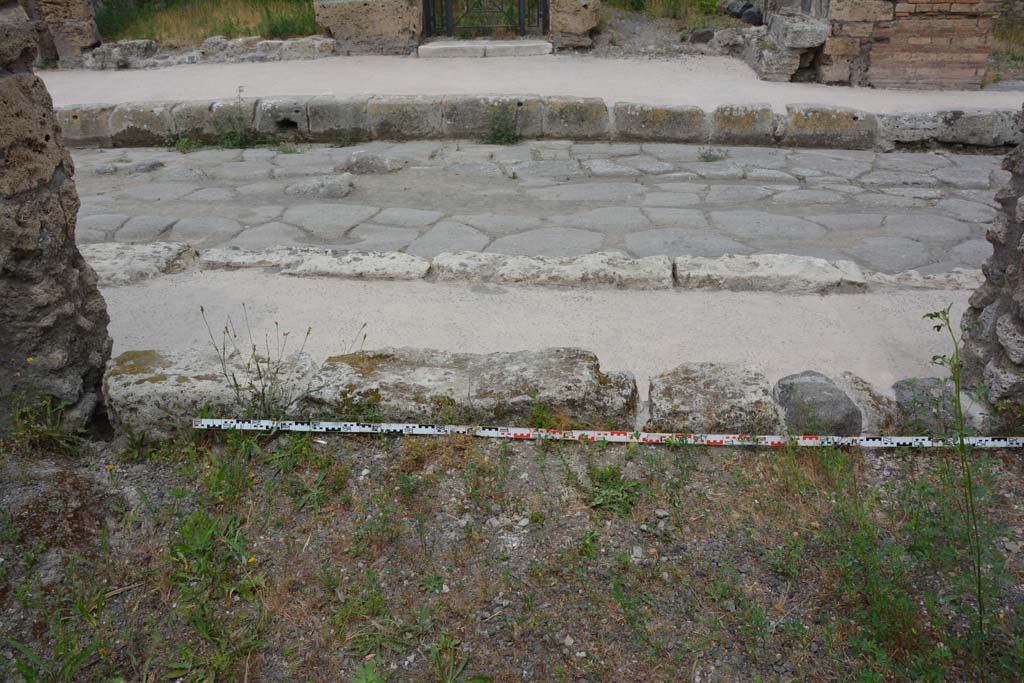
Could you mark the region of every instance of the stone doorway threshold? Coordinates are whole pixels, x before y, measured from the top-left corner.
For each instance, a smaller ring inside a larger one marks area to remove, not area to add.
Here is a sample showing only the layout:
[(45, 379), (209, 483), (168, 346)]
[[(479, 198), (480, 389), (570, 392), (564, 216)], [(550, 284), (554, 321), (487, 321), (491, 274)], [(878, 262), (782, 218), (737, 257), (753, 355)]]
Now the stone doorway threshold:
[(419, 46), (417, 50), (418, 57), (423, 58), (486, 57), (519, 57), (548, 55), (552, 53), (552, 44), (546, 40), (540, 39), (505, 40), (494, 40), (477, 39), (473, 40), (442, 40), (429, 42)]

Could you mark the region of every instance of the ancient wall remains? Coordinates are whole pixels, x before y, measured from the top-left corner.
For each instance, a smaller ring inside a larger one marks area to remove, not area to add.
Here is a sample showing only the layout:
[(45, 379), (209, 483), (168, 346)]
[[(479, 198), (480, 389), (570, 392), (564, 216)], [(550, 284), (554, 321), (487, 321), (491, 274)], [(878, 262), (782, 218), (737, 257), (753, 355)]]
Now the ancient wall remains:
[(44, 63), (58, 62), (62, 67), (73, 67), (79, 65), (83, 52), (100, 45), (100, 37), (95, 21), (94, 9), (91, 0), (18, 0), (32, 24), (39, 62)]
[(32, 25), (24, 11), (12, 0), (0, 1), (0, 426), (8, 416), (14, 395), (45, 395), (69, 406), (69, 420), (83, 424), (101, 402), (101, 378), (111, 347), (105, 303), (97, 288), (95, 272), (85, 263), (75, 244), (75, 225), (80, 202), (72, 178), (73, 170), (47, 89), (31, 71), (36, 52)]

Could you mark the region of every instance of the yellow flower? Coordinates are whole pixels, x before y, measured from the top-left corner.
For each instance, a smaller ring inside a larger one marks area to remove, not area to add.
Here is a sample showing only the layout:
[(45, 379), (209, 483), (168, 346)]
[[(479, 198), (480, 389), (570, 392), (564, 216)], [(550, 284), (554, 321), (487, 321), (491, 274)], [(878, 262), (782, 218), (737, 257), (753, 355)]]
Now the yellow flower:
[(106, 656), (107, 651), (106, 648), (101, 646), (98, 650), (98, 654), (102, 657)]
[(113, 471), (115, 466), (114, 465), (113, 463), (108, 463), (106, 466), (106, 468), (108, 472), (112, 472)]
[(253, 564), (257, 561), (256, 560), (255, 556), (250, 556), (248, 559), (248, 564)]
[(30, 364), (34, 362), (34, 357), (30, 356), (26, 358), (26, 362)]

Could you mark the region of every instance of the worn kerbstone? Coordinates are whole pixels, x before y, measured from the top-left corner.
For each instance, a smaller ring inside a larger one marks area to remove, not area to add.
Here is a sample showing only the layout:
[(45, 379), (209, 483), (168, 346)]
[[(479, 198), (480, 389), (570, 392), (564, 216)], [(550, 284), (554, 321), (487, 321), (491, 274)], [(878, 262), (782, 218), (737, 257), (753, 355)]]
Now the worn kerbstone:
[(371, 98), (367, 105), (367, 112), (371, 129), (375, 138), (395, 140), (434, 138), (440, 138), (444, 132), (444, 126), (442, 106), (442, 99), (438, 97), (414, 96), (384, 96)]
[(616, 137), (624, 140), (680, 142), (701, 142), (707, 140), (707, 132), (705, 126), (705, 112), (699, 108), (687, 106), (656, 106), (621, 102), (614, 105), (614, 124)]
[(850, 109), (826, 107), (811, 105), (788, 105), (787, 116), (781, 141), (783, 145), (810, 147), (857, 149), (870, 149), (875, 145), (877, 127), (874, 114)]
[(593, 98), (548, 97), (543, 99), (543, 135), (547, 137), (576, 140), (603, 139), (608, 137), (610, 130), (608, 108), (603, 99)]
[(309, 135), (309, 119), (306, 107), (310, 98), (304, 97), (265, 97), (258, 100), (255, 109), (254, 127), (258, 132), (266, 134), (291, 135), (305, 137)]
[(538, 96), (514, 97), (453, 96), (446, 96), (442, 102), (444, 129), (446, 137), (460, 138), (486, 136), (493, 133), (502, 132), (509, 126), (514, 133), (524, 138), (536, 138), (542, 135), (543, 113), (542, 101)]
[(771, 388), (760, 369), (743, 365), (720, 363), (688, 363), (650, 379), (650, 401), (651, 415), (644, 429), (648, 431), (704, 433), (780, 434), (783, 430), (780, 411), (771, 396)]
[(410, 254), (394, 252), (365, 252), (357, 251), (338, 253), (319, 250), (311, 250), (303, 254), (301, 262), (284, 269), (282, 274), (297, 276), (327, 276), (368, 279), (383, 279), (402, 280), (423, 278), (429, 270), (431, 262)]
[(402, 421), (489, 424), (532, 424), (540, 410), (551, 418), (554, 427), (614, 427), (626, 429), (633, 425), (637, 391), (633, 375), (623, 372), (602, 372), (596, 355), (579, 349), (559, 348), (508, 353), (474, 354), (407, 348), (390, 348), (328, 358), (313, 382), (316, 388), (310, 404), (342, 417), (359, 418), (371, 413), (383, 420)]
[(114, 109), (114, 105), (100, 104), (86, 104), (60, 108), (56, 110), (57, 119), (63, 131), (65, 142), (70, 146), (96, 146), (105, 147), (111, 145), (110, 116)]
[(944, 112), (937, 116), (939, 122), (936, 138), (939, 142), (994, 147), (1013, 145), (1020, 143), (1020, 116), (1018, 111), (1010, 110), (985, 110), (983, 111), (956, 111)]
[(752, 105), (723, 105), (716, 108), (709, 118), (709, 135), (711, 143), (733, 145), (771, 145), (774, 141), (774, 115), (770, 105), (754, 104)]
[(221, 100), (184, 102), (174, 105), (171, 111), (176, 135), (208, 142), (216, 142), (226, 135), (245, 133), (252, 129), (257, 100), (235, 98)]
[[(932, 436), (952, 436), (955, 432), (955, 421), (953, 401), (954, 393), (954, 385), (951, 379), (927, 377), (904, 379), (893, 384), (892, 388), (895, 394), (897, 430), (902, 434)], [(961, 403), (964, 410), (966, 424), (971, 428), (984, 432), (989, 426), (990, 419), (985, 408), (966, 393), (961, 393)]]
[(84, 258), (96, 272), (101, 285), (123, 285), (179, 270), (185, 267), (197, 258), (197, 252), (190, 245), (183, 243), (156, 242), (145, 244), (130, 244), (106, 242), (81, 246), (80, 250)]
[(636, 259), (613, 253), (599, 253), (567, 258), (552, 258), (528, 256), (514, 256), (491, 253), (460, 252), (440, 254), (433, 259), (432, 268), (439, 280), (478, 280), (508, 283), (563, 286), (597, 285), (632, 288), (663, 289), (672, 288), (672, 264), (668, 257), (662, 255)]
[[(243, 416), (255, 394), (249, 387), (258, 387), (261, 381), (255, 377), (256, 368), (235, 354), (227, 359), (227, 377), (220, 357), (211, 351), (178, 353), (150, 350), (126, 351), (109, 362), (103, 383), (108, 412), (113, 425), (155, 438), (172, 438), (179, 430), (187, 428), (203, 409), (211, 410), (215, 416), (232, 417)], [(309, 355), (299, 353), (273, 362), (276, 372), (275, 387), (282, 399), (282, 406), (314, 386), (313, 379), (317, 369)], [(293, 405), (279, 413), (280, 417), (299, 417), (297, 405)], [(232, 387), (232, 375), (242, 389), (241, 402)]]
[(857, 436), (861, 434), (863, 420), (861, 412), (851, 398), (829, 377), (814, 371), (808, 371), (787, 376), (779, 380), (771, 393), (782, 409), (789, 433), (794, 435), (817, 434), (848, 436)]
[(866, 288), (865, 276), (855, 263), (848, 261), (828, 261), (819, 258), (779, 254), (734, 255), (711, 258), (692, 256), (680, 256), (675, 259), (675, 275), (678, 286), (686, 288), (706, 287), (739, 291), (810, 292), (860, 291)]
[(172, 111), (173, 103), (155, 102), (151, 103), (129, 103), (117, 105), (111, 113), (109, 121), (112, 144), (116, 146), (139, 146), (148, 145), (153, 146), (165, 143), (175, 132)]
[(338, 99), (331, 95), (323, 95), (312, 98), (307, 105), (310, 138), (317, 141), (332, 142), (340, 140), (348, 142), (357, 142), (370, 139), (372, 135), (368, 112), (369, 97)]

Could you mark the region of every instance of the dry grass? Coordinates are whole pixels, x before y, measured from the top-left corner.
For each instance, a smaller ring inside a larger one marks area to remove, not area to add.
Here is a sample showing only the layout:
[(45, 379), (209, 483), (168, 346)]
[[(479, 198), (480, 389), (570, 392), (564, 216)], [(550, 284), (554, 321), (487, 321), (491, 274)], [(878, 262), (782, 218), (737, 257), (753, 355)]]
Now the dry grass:
[(105, 40), (140, 39), (151, 39), (170, 46), (194, 45), (213, 35), (222, 35), (230, 38), (253, 35), (276, 39), (321, 33), (315, 19), (311, 0), (171, 0), (164, 3), (163, 9), (155, 10), (149, 6), (140, 7), (132, 0), (121, 0), (108, 3), (98, 15), (97, 22)]
[(995, 40), (985, 81), (989, 82), (1024, 79), (1024, 24), (1002, 19), (996, 26), (994, 36)]

